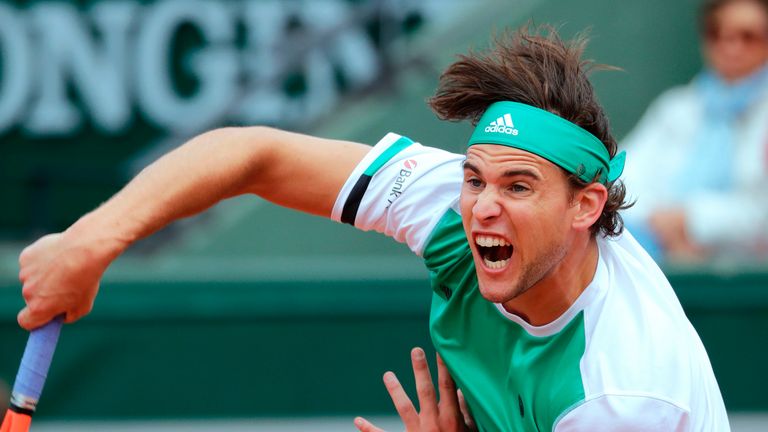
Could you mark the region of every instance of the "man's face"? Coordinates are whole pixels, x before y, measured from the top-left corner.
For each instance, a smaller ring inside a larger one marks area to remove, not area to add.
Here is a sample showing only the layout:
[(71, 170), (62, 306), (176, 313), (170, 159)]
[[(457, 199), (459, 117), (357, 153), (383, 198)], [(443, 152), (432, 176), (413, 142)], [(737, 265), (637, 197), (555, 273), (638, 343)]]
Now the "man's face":
[(552, 163), (529, 152), (499, 145), (472, 145), (467, 152), (460, 203), (463, 225), (473, 253), (481, 294), (489, 301), (504, 303), (518, 296), (552, 273), (563, 260), (573, 238), (571, 224), (574, 213), (568, 181), (564, 172)]
[(704, 55), (710, 66), (725, 79), (729, 81), (736, 81), (753, 73), (768, 61), (768, 15), (763, 8), (751, 0), (740, 0), (724, 5), (714, 12), (704, 36)]

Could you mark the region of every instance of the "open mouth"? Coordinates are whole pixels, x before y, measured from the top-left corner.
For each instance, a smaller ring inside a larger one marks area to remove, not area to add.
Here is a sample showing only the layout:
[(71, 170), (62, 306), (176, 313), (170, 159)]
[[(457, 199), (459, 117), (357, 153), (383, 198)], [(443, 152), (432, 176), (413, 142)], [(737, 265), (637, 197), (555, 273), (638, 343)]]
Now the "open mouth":
[(475, 239), (478, 251), (486, 266), (491, 269), (501, 269), (507, 265), (514, 249), (512, 245), (502, 238), (493, 236), (483, 235), (478, 235)]

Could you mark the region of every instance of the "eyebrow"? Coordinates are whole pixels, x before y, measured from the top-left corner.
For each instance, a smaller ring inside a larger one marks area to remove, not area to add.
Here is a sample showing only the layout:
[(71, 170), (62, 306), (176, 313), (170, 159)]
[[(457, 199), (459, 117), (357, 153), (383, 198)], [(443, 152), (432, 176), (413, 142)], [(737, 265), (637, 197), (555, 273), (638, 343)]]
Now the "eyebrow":
[[(529, 177), (535, 180), (541, 180), (541, 177), (535, 172), (531, 170), (527, 169), (511, 169), (513, 170), (508, 170), (502, 173), (501, 177), (513, 177), (522, 176)], [(468, 161), (463, 162), (463, 167), (465, 170), (469, 170), (479, 175), (481, 174), (480, 170), (474, 165)]]

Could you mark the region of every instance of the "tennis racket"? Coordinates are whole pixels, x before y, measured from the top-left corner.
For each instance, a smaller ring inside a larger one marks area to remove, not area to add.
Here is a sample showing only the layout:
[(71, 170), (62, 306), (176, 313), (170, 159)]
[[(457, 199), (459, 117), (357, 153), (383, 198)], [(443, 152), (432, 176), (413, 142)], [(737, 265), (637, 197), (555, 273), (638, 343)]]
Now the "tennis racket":
[(57, 343), (63, 321), (63, 316), (59, 316), (47, 324), (31, 332), (24, 352), (14, 385), (9, 408), (0, 427), (0, 432), (25, 432), (29, 431), (32, 416), (35, 410), (44, 385)]

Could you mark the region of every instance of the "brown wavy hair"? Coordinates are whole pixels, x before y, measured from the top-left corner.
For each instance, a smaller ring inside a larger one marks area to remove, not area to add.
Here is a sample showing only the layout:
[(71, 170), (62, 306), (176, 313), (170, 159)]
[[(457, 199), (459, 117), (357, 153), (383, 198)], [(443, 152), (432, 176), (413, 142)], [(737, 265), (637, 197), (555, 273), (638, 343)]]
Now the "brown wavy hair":
[[(610, 131), (608, 119), (598, 101), (587, 74), (598, 69), (617, 69), (580, 59), (589, 39), (582, 34), (569, 41), (563, 41), (552, 26), (534, 27), (530, 25), (513, 32), (505, 32), (495, 37), (492, 46), (486, 51), (473, 51), (461, 56), (442, 73), (435, 95), (427, 102), (440, 119), (452, 121), (468, 120), (475, 126), (490, 104), (499, 101), (513, 101), (526, 104), (548, 111), (576, 124), (593, 134), (604, 144), (612, 158), (617, 153), (617, 143)], [(623, 224), (619, 211), (633, 205), (625, 201), (626, 190), (621, 180), (607, 184), (608, 199), (599, 218), (591, 228), (593, 235), (601, 232), (607, 236), (617, 236), (623, 231)], [(575, 175), (566, 172), (573, 192), (588, 185)]]

